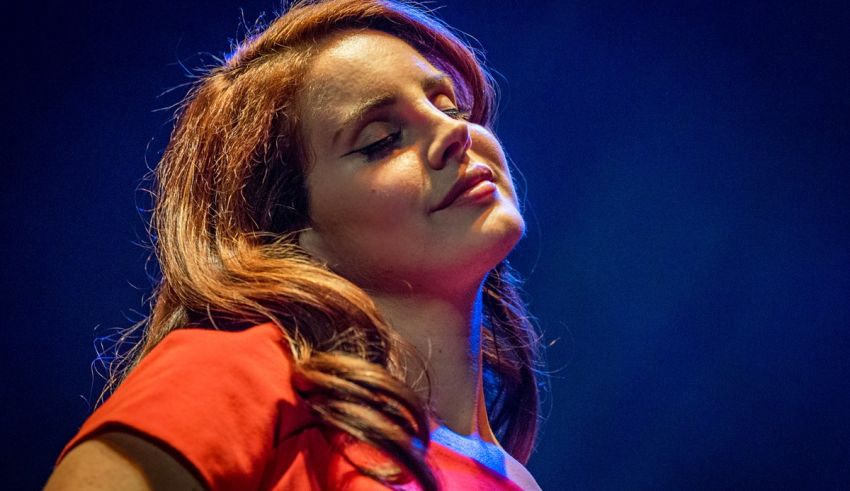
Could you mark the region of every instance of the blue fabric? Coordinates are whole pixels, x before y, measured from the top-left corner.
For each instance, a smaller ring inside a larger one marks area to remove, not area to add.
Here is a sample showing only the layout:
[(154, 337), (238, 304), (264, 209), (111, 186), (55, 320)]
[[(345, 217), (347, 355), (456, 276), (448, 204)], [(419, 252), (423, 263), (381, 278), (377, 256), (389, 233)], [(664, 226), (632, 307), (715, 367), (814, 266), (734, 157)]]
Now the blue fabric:
[(458, 434), (444, 426), (440, 426), (430, 433), (432, 440), (437, 442), (462, 454), (480, 463), (500, 475), (507, 478), (506, 466), (505, 462), (506, 456), (505, 451), (495, 444)]

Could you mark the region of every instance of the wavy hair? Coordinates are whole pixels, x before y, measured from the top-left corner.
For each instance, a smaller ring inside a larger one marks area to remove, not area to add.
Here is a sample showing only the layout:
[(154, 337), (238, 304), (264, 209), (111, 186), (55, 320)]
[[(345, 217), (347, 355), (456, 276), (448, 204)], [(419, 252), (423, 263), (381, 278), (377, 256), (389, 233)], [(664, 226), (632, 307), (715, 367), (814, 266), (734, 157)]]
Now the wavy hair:
[[(404, 381), (413, 350), (385, 321), (366, 292), (308, 255), (298, 244), (297, 234), (310, 223), (305, 175), (308, 160), (295, 101), (309, 63), (327, 37), (342, 30), (367, 28), (382, 31), (403, 39), (456, 81), (460, 102), (470, 109), (470, 121), (491, 128), (494, 114), (494, 84), (474, 51), (444, 24), (413, 4), (384, 0), (297, 1), (264, 29), (243, 40), (228, 59), (208, 72), (192, 88), (178, 111), (170, 141), (154, 174), (150, 235), (161, 274), (152, 297), (151, 315), (137, 326), (143, 329), (141, 338), (113, 370), (107, 390), (112, 388), (171, 331), (189, 326), (236, 330), (272, 320), (284, 333), (292, 352), (299, 393), (325, 428), (339, 430), (392, 456), (405, 469), (356, 467), (362, 472), (385, 483), (395, 482), (407, 471), (426, 489), (437, 489), (437, 482), (424, 457), (429, 443), (428, 404)], [(537, 375), (539, 340), (518, 292), (517, 280), (505, 260), (486, 275), (483, 292), (484, 324), (482, 346), (488, 414), (495, 434), (507, 451), (520, 461), (526, 463), (535, 443), (539, 412)]]

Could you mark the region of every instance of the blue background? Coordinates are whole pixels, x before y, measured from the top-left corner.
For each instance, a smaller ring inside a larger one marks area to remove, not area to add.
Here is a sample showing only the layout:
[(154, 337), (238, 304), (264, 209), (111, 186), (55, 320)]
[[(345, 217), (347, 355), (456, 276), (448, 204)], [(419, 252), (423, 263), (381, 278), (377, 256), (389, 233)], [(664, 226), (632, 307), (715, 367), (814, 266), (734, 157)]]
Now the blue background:
[[(540, 2), (439, 0), (439, 16), (479, 40), (502, 85), (499, 134), (523, 175), (530, 234), (514, 254), (514, 263), (528, 278), (526, 294), (548, 341), (551, 388), (544, 405), (546, 424), (530, 467), (544, 489), (846, 489), (850, 482), (849, 372), (850, 338), (850, 40), (848, 7), (819, 2), (817, 6), (776, 2)], [(197, 68), (229, 50), (229, 40), (245, 32), (239, 25), (278, 8), (274, 1), (157, 1), (43, 4), (9, 15), (5, 32), (2, 193), (2, 376), (4, 489), (38, 488), (47, 478), (56, 455), (86, 417), (101, 383), (92, 373), (93, 341), (141, 318), (150, 284), (145, 272), (144, 221), (137, 208), (148, 203), (138, 184), (167, 141), (172, 110), (186, 88), (161, 94), (190, 80), (183, 66)]]

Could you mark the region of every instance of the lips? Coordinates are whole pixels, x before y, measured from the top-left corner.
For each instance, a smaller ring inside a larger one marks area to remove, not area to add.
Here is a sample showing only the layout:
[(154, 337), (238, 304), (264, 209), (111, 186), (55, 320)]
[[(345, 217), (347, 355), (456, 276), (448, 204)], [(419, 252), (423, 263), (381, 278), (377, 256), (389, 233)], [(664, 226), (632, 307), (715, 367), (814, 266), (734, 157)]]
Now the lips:
[(483, 181), (487, 181), (494, 182), (494, 176), (493, 172), (488, 166), (481, 164), (474, 164), (467, 168), (466, 173), (455, 182), (443, 198), (431, 211), (433, 212), (441, 210), (451, 205), (460, 196), (465, 192)]

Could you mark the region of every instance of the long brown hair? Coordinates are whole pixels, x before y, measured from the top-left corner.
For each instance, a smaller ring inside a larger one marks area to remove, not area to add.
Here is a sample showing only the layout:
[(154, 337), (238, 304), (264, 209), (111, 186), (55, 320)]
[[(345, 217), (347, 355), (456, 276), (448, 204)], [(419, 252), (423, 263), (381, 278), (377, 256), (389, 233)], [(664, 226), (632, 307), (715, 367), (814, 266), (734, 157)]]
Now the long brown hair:
[[(494, 85), (473, 50), (446, 26), (414, 5), (382, 0), (298, 1), (267, 27), (244, 40), (227, 60), (200, 79), (181, 106), (171, 138), (154, 176), (154, 204), (150, 231), (162, 277), (152, 298), (152, 314), (142, 323), (143, 337), (112, 373), (111, 388), (170, 332), (183, 327), (242, 329), (271, 320), (282, 329), (292, 351), (300, 394), (326, 428), (338, 429), (391, 455), (426, 489), (436, 489), (436, 481), (423, 457), (429, 442), (428, 406), (404, 380), (413, 349), (382, 318), (372, 300), (362, 289), (316, 261), (297, 245), (297, 234), (310, 223), (305, 175), (307, 160), (294, 101), (310, 61), (323, 39), (340, 30), (367, 28), (383, 31), (405, 40), (456, 81), (461, 105), (467, 105), (472, 122), (491, 127), (494, 111)], [(504, 447), (521, 462), (526, 462), (535, 443), (538, 417), (538, 338), (518, 293), (516, 278), (504, 260), (486, 276), (483, 292), (484, 324), (482, 343), (488, 411), (492, 428)], [(363, 472), (383, 482), (392, 482), (403, 470), (359, 468)]]

